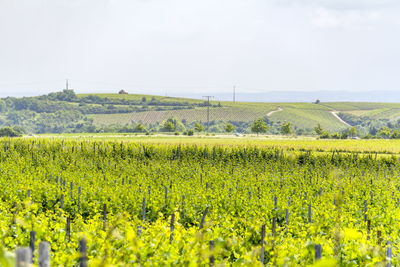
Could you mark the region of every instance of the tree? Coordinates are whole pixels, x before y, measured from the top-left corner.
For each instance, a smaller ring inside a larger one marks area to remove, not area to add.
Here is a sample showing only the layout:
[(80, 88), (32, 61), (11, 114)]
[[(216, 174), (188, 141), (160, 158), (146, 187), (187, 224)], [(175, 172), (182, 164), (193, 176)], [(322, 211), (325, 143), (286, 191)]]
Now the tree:
[(324, 129), (322, 127), (320, 123), (318, 123), (316, 127), (314, 129), (316, 133), (316, 134), (321, 135), (323, 132), (324, 134)]
[(140, 123), (136, 125), (134, 130), (136, 131), (134, 132), (145, 132), (146, 130), (145, 126), (142, 124)]
[(291, 122), (285, 122), (281, 127), (281, 133), (284, 135), (289, 135), (293, 133), (293, 127)]
[(357, 135), (357, 128), (355, 127), (351, 127), (348, 131), (350, 136), (353, 137)]
[[(175, 118), (170, 118), (168, 119), (162, 123), (163, 127), (163, 129), (170, 132), (173, 131), (182, 131), (182, 132), (186, 130), (186, 129), (182, 122), (179, 120)], [(172, 123), (172, 127), (171, 125)], [(168, 127), (165, 127), (166, 126)]]
[(195, 123), (195, 128), (194, 128), (197, 132), (201, 132), (205, 130), (205, 129), (203, 125), (199, 123)]
[(170, 121), (168, 120), (164, 122), (163, 127), (166, 131), (171, 132), (175, 131), (175, 125)]
[(318, 104), (320, 104), (320, 100), (318, 99), (313, 103)]
[(146, 97), (142, 97), (142, 101), (144, 104), (147, 100)]
[(0, 112), (5, 112), (6, 110), (6, 102), (5, 101), (0, 99)]
[(234, 131), (235, 130), (235, 126), (233, 124), (229, 123), (227, 123), (224, 128), (225, 131), (229, 133)]
[(125, 90), (121, 90), (117, 93), (122, 94), (128, 94)]
[(391, 134), (391, 129), (390, 129), (386, 126), (382, 128), (377, 132), (376, 136), (382, 138), (389, 138)]
[(0, 129), (0, 137), (18, 137), (22, 136), (22, 134), (16, 131), (11, 127), (7, 126), (9, 127), (4, 127)]
[(261, 133), (265, 133), (269, 128), (263, 120), (264, 119), (258, 119), (254, 121), (251, 126), (251, 131), (258, 134)]

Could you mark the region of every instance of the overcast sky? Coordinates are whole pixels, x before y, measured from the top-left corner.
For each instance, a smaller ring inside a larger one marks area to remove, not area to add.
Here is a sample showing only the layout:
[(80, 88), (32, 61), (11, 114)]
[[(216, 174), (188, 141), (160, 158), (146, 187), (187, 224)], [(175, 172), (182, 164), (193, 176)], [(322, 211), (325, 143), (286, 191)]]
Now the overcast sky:
[(113, 92), (124, 89), (132, 93), (144, 93), (177, 95), (191, 92), (213, 94), (230, 92), (235, 84), (241, 93), (296, 90), (301, 91), (341, 90), (358, 91), (400, 89), (400, 1), (395, 0), (163, 0), (0, 0), (0, 96), (17, 95), (37, 95), (63, 89), (66, 77), (70, 79), (71, 87), (77, 92)]

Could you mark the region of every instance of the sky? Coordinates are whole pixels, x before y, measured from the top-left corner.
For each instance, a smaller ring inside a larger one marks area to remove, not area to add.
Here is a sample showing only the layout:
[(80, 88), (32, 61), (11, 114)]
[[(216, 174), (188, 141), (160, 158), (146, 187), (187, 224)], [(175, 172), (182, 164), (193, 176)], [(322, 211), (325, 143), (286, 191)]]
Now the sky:
[(239, 94), (254, 94), (273, 91), (348, 91), (353, 92), (384, 91), (394, 91), (400, 88), (400, 1), (395, 0), (62, 0), (0, 0), (0, 96), (19, 96), (38, 95), (65, 89), (65, 79), (69, 79), (70, 87), (78, 93), (113, 93), (123, 89), (131, 93), (143, 93), (174, 96), (229, 94), (235, 84)]

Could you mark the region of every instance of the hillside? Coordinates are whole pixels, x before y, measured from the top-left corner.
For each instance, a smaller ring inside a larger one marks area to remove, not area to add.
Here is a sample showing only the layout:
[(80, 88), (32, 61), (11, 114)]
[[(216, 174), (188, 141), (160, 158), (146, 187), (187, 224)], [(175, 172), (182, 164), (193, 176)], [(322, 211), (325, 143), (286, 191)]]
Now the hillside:
[(228, 122), (234, 124), (238, 132), (248, 132), (252, 121), (262, 117), (270, 127), (270, 133), (278, 133), (283, 122), (291, 122), (295, 131), (299, 134), (312, 134), (314, 128), (318, 123), (326, 130), (333, 132), (339, 132), (354, 125), (366, 134), (371, 127), (379, 129), (389, 124), (397, 123), (400, 116), (400, 104), (390, 103), (344, 102), (298, 103), (275, 103), (210, 101), (210, 107), (204, 100), (196, 99), (168, 97), (150, 95), (128, 94), (77, 94), (69, 90), (36, 97), (14, 98), (4, 98), (0, 100), (0, 125), (16, 125), (24, 127), (27, 131), (32, 133), (69, 132), (134, 131), (134, 127), (142, 123), (147, 130), (156, 131), (162, 130), (162, 123), (173, 118), (181, 125), (181, 129), (188, 129), (193, 128), (195, 123), (207, 124), (207, 114), (209, 109), (210, 132), (223, 132), (224, 125)]

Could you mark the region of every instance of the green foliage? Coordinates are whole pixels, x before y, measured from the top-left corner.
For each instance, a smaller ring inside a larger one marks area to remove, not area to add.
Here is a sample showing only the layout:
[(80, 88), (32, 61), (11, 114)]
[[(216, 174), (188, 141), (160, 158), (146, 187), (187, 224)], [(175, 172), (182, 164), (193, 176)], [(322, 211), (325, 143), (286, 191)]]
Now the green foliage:
[(173, 122), (169, 120), (168, 120), (164, 122), (163, 125), (163, 129), (169, 132), (171, 132), (175, 131), (175, 126)]
[(233, 124), (229, 123), (227, 123), (224, 128), (225, 132), (231, 133), (232, 132), (235, 130), (235, 126)]
[(320, 134), (324, 133), (324, 129), (322, 127), (320, 123), (318, 123), (316, 127), (314, 129), (317, 135), (322, 135)]
[(162, 125), (162, 129), (165, 131), (171, 132), (178, 131), (183, 131), (186, 129), (182, 122), (175, 118), (170, 118), (165, 121), (164, 121)]
[(21, 137), (23, 133), (23, 129), (21, 128), (17, 128), (15, 129), (11, 127), (2, 127), (4, 128), (0, 128), (0, 137)]
[(391, 129), (386, 126), (387, 127), (384, 127), (377, 132), (376, 136), (380, 138), (389, 138), (391, 134)]
[(138, 132), (146, 132), (146, 127), (142, 124), (140, 123), (135, 126), (135, 131)]
[(327, 139), (331, 138), (331, 134), (329, 132), (325, 131), (321, 133), (320, 136), (321, 139)]
[(265, 133), (269, 128), (266, 124), (263, 119), (258, 119), (254, 121), (251, 126), (251, 130), (253, 133), (257, 133), (257, 136), (260, 133)]
[(205, 129), (203, 125), (199, 123), (195, 123), (195, 128), (194, 126), (195, 131), (200, 132), (204, 131)]
[(357, 128), (356, 127), (352, 127), (348, 129), (348, 132), (351, 137), (353, 137), (357, 135)]
[[(386, 241), (390, 241), (395, 256), (399, 254), (399, 234), (398, 203), (400, 182), (397, 178), (400, 168), (397, 156), (387, 155), (374, 156), (370, 154), (337, 152), (337, 143), (342, 142), (347, 148), (349, 143), (335, 140), (332, 153), (327, 150), (314, 153), (299, 145), (267, 147), (251, 145), (180, 145), (108, 141), (28, 139), (0, 139), (0, 167), (2, 171), (0, 178), (0, 228), (0, 266), (14, 266), (15, 262), (7, 251), (15, 251), (16, 247), (29, 246), (29, 231), (36, 231), (37, 244), (44, 240), (51, 243), (51, 266), (77, 266), (79, 257), (78, 241), (83, 238), (87, 240), (89, 266), (207, 266), (212, 252), (217, 266), (260, 266), (261, 238), (261, 226), (265, 224), (266, 232), (263, 245), (266, 266), (381, 266), (388, 265)], [(315, 261), (315, 244), (322, 244), (322, 260)], [(71, 236), (68, 242), (65, 231), (67, 218), (71, 219)], [(102, 210), (105, 203), (107, 208), (105, 229)], [(364, 215), (371, 221), (371, 229), (367, 231)], [(175, 217), (173, 234), (171, 239), (171, 214)], [(199, 225), (207, 207), (207, 212), (202, 230)], [(392, 257), (392, 266), (399, 266), (399, 258)], [(215, 241), (215, 249), (210, 252), (209, 241)], [(382, 144), (397, 141), (376, 140)], [(321, 140), (310, 145), (329, 143)], [(311, 206), (311, 223), (307, 212)], [(276, 227), (272, 230), (272, 221), (276, 221)], [(145, 199), (144, 220), (143, 215), (143, 199)], [(62, 195), (64, 200), (62, 209), (60, 202)], [(365, 200), (368, 208), (364, 213)], [(286, 225), (286, 209), (288, 214)]]
[(285, 122), (281, 127), (281, 133), (284, 135), (288, 135), (293, 134), (293, 124), (290, 122)]

